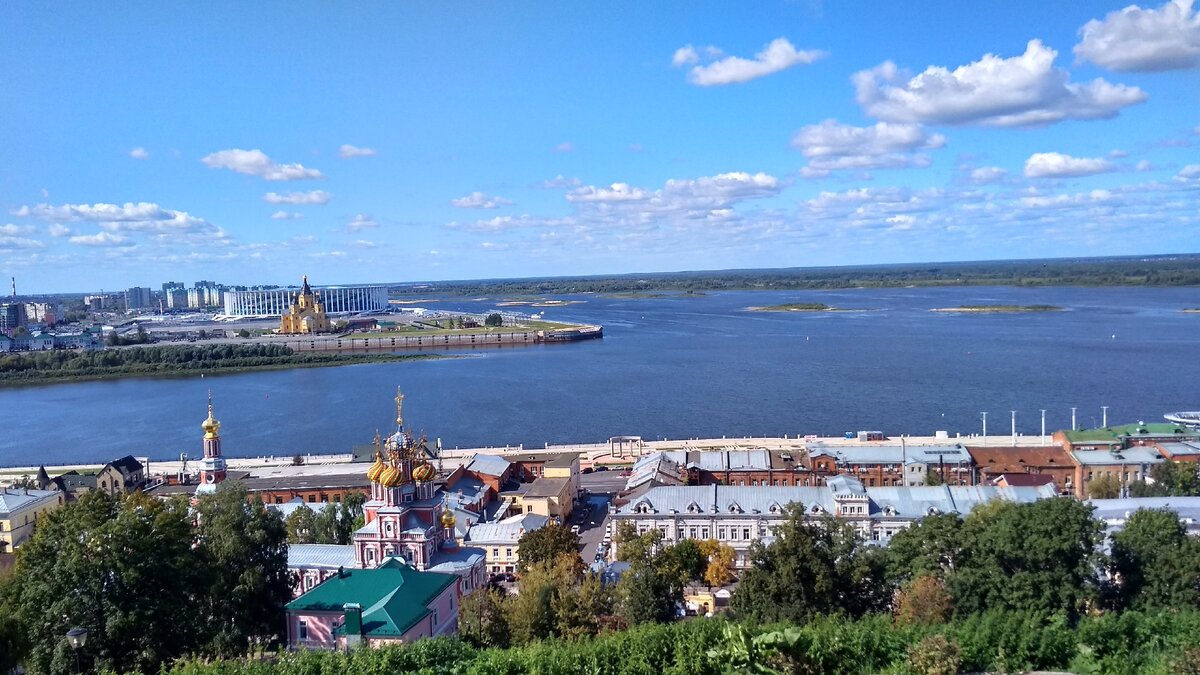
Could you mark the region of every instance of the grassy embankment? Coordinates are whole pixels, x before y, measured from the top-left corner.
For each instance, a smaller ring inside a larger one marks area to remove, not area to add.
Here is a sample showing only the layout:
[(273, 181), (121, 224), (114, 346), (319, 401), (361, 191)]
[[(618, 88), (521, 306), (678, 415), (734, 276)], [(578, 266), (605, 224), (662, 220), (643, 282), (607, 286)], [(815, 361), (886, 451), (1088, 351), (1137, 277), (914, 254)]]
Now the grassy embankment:
[(296, 353), (286, 345), (252, 344), (237, 345), (228, 344), (193, 346), (152, 346), (90, 352), (62, 351), (5, 354), (0, 360), (0, 386), (35, 383), (81, 381), (143, 376), (176, 376), (230, 373), (312, 367), (324, 367), (376, 362), (399, 361), (440, 357), (431, 355), (365, 354), (330, 354)]
[(929, 310), (936, 312), (965, 313), (1017, 313), (1062, 311), (1061, 307), (1050, 305), (1038, 304), (1036, 305), (963, 305), (952, 308), (936, 308)]

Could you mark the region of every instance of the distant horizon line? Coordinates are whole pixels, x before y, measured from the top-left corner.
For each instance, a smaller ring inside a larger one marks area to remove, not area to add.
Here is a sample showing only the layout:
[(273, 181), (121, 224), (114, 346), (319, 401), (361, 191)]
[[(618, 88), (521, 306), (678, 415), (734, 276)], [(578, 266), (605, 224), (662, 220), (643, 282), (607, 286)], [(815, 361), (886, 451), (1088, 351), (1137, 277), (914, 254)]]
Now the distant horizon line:
[[(572, 275), (554, 275), (519, 277), (488, 277), (430, 280), (317, 284), (318, 288), (368, 286), (382, 286), (393, 287), (422, 285), (552, 280), (591, 280), (618, 279), (641, 276), (679, 276), (740, 273), (871, 269), (917, 267), (932, 265), (966, 266), (980, 264), (1048, 263), (1149, 260), (1195, 259), (1200, 263), (1200, 252), (1033, 258), (982, 259), (972, 260), (942, 260), (844, 265), (820, 265), (777, 267), (758, 267), (645, 271)], [(123, 286), (117, 289), (45, 293), (17, 294), (15, 298), (30, 298), (100, 294), (119, 294), (137, 286)], [(233, 286), (276, 286), (281, 289), (299, 288), (299, 285), (292, 286), (260, 282), (221, 284)], [(161, 289), (154, 286), (148, 286), (152, 291)], [(0, 296), (8, 300), (15, 296)]]

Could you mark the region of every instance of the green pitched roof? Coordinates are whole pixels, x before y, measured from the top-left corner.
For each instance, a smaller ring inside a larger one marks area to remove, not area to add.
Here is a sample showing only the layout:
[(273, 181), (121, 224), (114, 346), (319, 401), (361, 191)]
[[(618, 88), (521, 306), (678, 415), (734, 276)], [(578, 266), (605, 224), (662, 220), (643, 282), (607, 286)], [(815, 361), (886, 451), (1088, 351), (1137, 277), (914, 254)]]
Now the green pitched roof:
[(1195, 437), (1200, 436), (1197, 432), (1181, 425), (1170, 423), (1135, 423), (1111, 427), (1116, 434), (1129, 437), (1148, 436), (1176, 436), (1182, 438)]
[(362, 608), (362, 624), (364, 637), (399, 637), (430, 613), (428, 605), (458, 579), (456, 575), (419, 571), (392, 557), (375, 569), (350, 569), (328, 579), (286, 606), (289, 611), (323, 611), (342, 612), (346, 603), (358, 603)]
[(1070, 430), (1063, 431), (1066, 437), (1071, 443), (1102, 442), (1108, 442), (1115, 443), (1119, 441), (1116, 434), (1109, 428), (1100, 428), (1098, 429)]

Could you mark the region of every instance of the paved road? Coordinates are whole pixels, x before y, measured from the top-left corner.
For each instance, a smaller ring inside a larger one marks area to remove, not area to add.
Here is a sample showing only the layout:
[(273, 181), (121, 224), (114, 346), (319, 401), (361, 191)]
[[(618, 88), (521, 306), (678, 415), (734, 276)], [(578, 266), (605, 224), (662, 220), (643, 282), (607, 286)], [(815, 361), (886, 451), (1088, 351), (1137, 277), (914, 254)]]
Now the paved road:
[(580, 537), (583, 545), (581, 555), (585, 563), (589, 565), (593, 563), (599, 545), (604, 537), (610, 501), (625, 486), (626, 478), (614, 471), (606, 471), (581, 475), (581, 486), (588, 494), (588, 503), (592, 506), (589, 515), (585, 518), (573, 520), (572, 524), (579, 524), (581, 528)]
[(620, 475), (621, 472), (613, 471), (604, 471), (580, 475), (580, 484), (583, 489), (591, 493), (610, 493), (614, 494), (624, 488), (627, 478)]

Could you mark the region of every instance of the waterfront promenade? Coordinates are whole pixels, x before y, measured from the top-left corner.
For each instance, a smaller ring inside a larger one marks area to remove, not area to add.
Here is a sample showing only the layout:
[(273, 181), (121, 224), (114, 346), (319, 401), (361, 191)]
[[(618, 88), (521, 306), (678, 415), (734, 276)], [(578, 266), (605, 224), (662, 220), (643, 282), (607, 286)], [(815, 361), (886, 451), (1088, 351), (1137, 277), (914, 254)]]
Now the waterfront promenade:
[[(581, 466), (624, 466), (649, 453), (666, 451), (766, 449), (775, 452), (803, 452), (808, 445), (819, 443), (826, 446), (858, 445), (864, 443), (856, 438), (786, 435), (782, 437), (737, 437), (647, 440), (636, 436), (615, 436), (602, 443), (545, 444), (541, 447), (520, 445), (489, 446), (472, 448), (442, 448), (440, 455), (445, 470), (451, 470), (478, 454), (502, 455), (525, 454), (530, 455), (572, 453), (580, 455)], [(228, 468), (235, 470), (253, 470), (256, 475), (269, 475), (273, 468), (289, 467), (288, 473), (300, 472), (309, 475), (335, 475), (361, 471), (361, 466), (352, 464), (353, 456), (349, 453), (303, 455), (303, 467), (293, 467), (294, 456), (269, 456), (227, 459)], [(911, 446), (957, 443), (973, 446), (1033, 447), (1049, 443), (1051, 438), (1037, 435), (990, 435), (985, 438), (979, 435), (959, 435), (955, 436), (904, 436), (904, 442)], [(146, 466), (148, 474), (177, 474), (184, 468), (180, 460), (150, 460), (139, 458)], [(0, 467), (0, 483), (23, 476), (36, 474), (38, 466)], [(46, 466), (52, 476), (71, 470), (86, 471), (102, 468), (102, 463)], [(899, 443), (899, 437), (890, 437), (883, 442), (892, 445)], [(189, 458), (188, 467), (194, 469), (198, 458)]]

